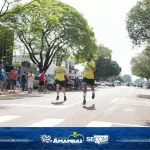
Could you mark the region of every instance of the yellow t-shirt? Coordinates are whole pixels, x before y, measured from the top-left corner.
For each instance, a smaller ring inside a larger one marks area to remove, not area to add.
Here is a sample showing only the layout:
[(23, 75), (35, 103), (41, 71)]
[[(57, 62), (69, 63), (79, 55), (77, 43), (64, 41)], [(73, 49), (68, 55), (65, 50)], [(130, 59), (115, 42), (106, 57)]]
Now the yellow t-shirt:
[(56, 74), (55, 79), (60, 81), (64, 81), (65, 80), (64, 75), (65, 75), (64, 72), (66, 70), (64, 66), (56, 66), (54, 70)]
[(88, 63), (89, 63), (89, 64), (91, 67), (95, 67), (95, 62), (93, 61), (88, 62), (85, 62), (84, 67), (84, 77), (88, 79), (94, 79), (94, 71), (86, 64)]

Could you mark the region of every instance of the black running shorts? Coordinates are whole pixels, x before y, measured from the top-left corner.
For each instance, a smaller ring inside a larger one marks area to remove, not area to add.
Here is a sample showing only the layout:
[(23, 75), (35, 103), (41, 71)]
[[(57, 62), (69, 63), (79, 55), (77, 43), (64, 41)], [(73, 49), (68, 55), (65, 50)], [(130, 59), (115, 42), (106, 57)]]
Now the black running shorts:
[(88, 79), (84, 77), (83, 80), (83, 82), (88, 84), (89, 85), (94, 86), (94, 79)]
[(56, 86), (58, 83), (61, 87), (65, 87), (65, 79), (64, 81), (60, 81), (56, 79), (55, 82)]

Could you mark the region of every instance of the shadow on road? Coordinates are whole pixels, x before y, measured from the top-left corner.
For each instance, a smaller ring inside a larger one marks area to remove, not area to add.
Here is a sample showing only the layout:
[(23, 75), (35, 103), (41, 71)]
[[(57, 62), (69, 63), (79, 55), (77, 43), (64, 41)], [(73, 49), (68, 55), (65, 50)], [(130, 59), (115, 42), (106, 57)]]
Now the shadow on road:
[(95, 105), (94, 103), (92, 106), (86, 107), (88, 106), (83, 106), (84, 109), (91, 110), (96, 110)]
[(137, 97), (146, 99), (150, 99), (150, 95), (148, 95), (138, 94), (138, 96)]
[(63, 105), (64, 101), (62, 102), (54, 102), (56, 103), (52, 102), (51, 104), (56, 105)]
[(1, 106), (0, 109), (7, 109), (9, 107)]
[(145, 126), (150, 126), (150, 121), (146, 121), (145, 124)]

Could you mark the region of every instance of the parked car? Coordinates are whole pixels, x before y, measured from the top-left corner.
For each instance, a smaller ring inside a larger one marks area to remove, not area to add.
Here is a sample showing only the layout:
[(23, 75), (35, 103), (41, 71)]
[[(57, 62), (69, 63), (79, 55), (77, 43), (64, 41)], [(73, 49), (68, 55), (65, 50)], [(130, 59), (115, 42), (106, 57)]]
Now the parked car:
[(100, 82), (95, 81), (94, 85), (95, 83), (95, 86), (100, 86)]
[[(51, 78), (48, 78), (47, 85), (47, 89), (50, 90), (54, 90), (54, 85), (55, 87), (54, 82)], [(33, 82), (33, 86), (34, 88), (38, 88), (39, 86), (39, 77), (37, 76), (35, 76), (35, 78)]]
[(146, 84), (146, 88), (149, 89), (150, 89), (150, 82), (147, 82)]
[(114, 87), (115, 86), (114, 82), (109, 82), (108, 81), (107, 86), (111, 86)]
[(137, 86), (138, 87), (143, 87), (143, 84), (142, 83), (138, 83)]
[(48, 77), (47, 85), (47, 89), (52, 91), (53, 89), (54, 91), (54, 85), (55, 87), (54, 83), (55, 83), (53, 79), (49, 78)]
[(38, 88), (39, 86), (39, 77), (37, 76), (35, 76), (35, 78), (33, 82), (33, 88)]
[(108, 83), (105, 81), (100, 81), (100, 85), (102, 86), (106, 86)]

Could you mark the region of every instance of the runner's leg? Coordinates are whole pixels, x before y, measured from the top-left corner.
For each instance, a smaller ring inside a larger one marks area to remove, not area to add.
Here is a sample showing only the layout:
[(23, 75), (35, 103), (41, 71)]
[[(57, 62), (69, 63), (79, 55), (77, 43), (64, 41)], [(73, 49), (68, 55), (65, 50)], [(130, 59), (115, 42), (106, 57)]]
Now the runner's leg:
[(84, 82), (83, 93), (83, 97), (84, 101), (83, 99), (83, 105), (87, 104), (86, 103), (86, 99), (87, 89), (87, 82)]
[(56, 88), (57, 96), (56, 100), (59, 100), (59, 87), (60, 87), (58, 83), (56, 83)]
[(95, 97), (95, 92), (94, 85), (91, 86), (92, 94), (92, 99), (96, 98)]

